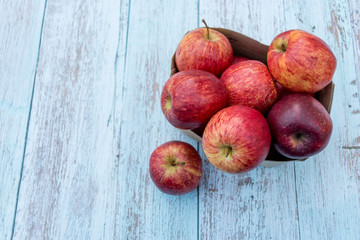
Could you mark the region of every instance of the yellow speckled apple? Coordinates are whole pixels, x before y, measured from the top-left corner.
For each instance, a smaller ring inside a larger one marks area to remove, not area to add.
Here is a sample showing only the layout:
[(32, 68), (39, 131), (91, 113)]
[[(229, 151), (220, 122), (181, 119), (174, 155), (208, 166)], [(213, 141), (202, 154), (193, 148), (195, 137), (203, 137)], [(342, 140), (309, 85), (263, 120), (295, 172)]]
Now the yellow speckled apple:
[(284, 87), (294, 92), (310, 93), (314, 93), (322, 89), (331, 82), (334, 73), (336, 68), (337, 62), (335, 57), (328, 45), (317, 36), (301, 30), (290, 30), (280, 34), (274, 38), (268, 50), (267, 57), (267, 61), (270, 72), (279, 83)]

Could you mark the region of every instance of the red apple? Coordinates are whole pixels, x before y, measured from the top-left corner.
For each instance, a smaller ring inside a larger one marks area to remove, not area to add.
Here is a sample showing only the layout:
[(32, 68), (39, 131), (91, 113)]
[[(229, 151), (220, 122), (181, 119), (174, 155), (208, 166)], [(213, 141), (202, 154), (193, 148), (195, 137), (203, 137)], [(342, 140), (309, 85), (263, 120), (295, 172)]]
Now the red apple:
[(233, 60), (233, 51), (229, 40), (220, 32), (210, 29), (206, 25), (206, 28), (200, 28), (193, 30), (186, 34), (177, 47), (175, 58), (176, 64), (179, 71), (190, 70), (202, 70), (210, 72), (219, 77), (227, 67), (230, 66)]
[[(277, 96), (277, 98), (278, 100), (285, 96), (295, 93), (296, 92), (293, 92), (283, 87), (279, 82), (276, 81), (274, 82), (276, 87), (277, 93), (278, 98)], [(313, 97), (315, 97), (315, 94), (313, 93), (305, 93)]]
[(267, 61), (270, 72), (279, 83), (284, 87), (294, 92), (314, 93), (322, 89), (331, 82), (337, 63), (334, 55), (326, 43), (312, 34), (299, 30), (291, 30), (282, 33), (275, 37), (268, 50)]
[(216, 112), (225, 107), (227, 102), (225, 89), (222, 82), (214, 75), (205, 71), (195, 70), (188, 70), (174, 74), (166, 83), (162, 91), (161, 98), (161, 107), (164, 114), (168, 121), (174, 126), (181, 129), (194, 129), (204, 126)]
[(274, 145), (275, 149), (283, 155), (290, 158), (297, 159), (301, 159), (309, 157), (323, 150), (328, 143), (332, 132), (332, 121), (328, 113), (321, 103), (314, 98), (306, 94), (295, 93), (286, 96), (279, 100), (271, 109), (268, 115), (267, 121), (271, 130)]
[(252, 170), (264, 161), (269, 151), (271, 142), (271, 134), (267, 123), (261, 112), (249, 107), (240, 105), (236, 105), (224, 109), (220, 111), (211, 118), (204, 131), (202, 144), (205, 155), (212, 165), (221, 170), (230, 173), (242, 173)]
[(161, 145), (155, 149), (150, 158), (150, 163), (149, 167), (150, 175), (152, 180), (158, 188), (160, 190), (165, 193), (175, 195), (179, 195), (191, 192), (193, 190), (197, 187), (201, 179), (202, 173), (202, 160), (195, 148), (188, 143), (177, 141), (171, 141)]
[(250, 60), (252, 59), (242, 56), (234, 56), (233, 59), (233, 63), (231, 64), (236, 64), (236, 63), (244, 61)]
[(285, 90), (281, 85), (281, 84), (276, 81), (274, 81), (274, 82), (276, 89), (278, 97), (279, 100), (280, 96), (282, 96), (283, 91)]
[(222, 75), (220, 79), (224, 84), (226, 89), (228, 101), (228, 105), (243, 105), (251, 107), (263, 113), (267, 111), (277, 99), (277, 94), (275, 84), (265, 64), (255, 60), (249, 60), (240, 62), (229, 67)]

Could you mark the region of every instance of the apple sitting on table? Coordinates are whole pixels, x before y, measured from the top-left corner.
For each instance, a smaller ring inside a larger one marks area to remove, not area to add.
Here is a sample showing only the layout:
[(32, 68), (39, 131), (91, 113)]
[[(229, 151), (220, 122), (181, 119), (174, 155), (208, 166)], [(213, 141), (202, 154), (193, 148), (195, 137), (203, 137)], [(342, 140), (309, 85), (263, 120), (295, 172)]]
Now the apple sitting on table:
[(242, 173), (252, 170), (264, 161), (269, 152), (271, 141), (271, 134), (266, 120), (260, 112), (250, 107), (240, 105), (236, 105), (223, 109), (214, 115), (206, 126), (203, 136), (203, 140), (202, 144), (205, 155), (212, 165), (221, 170), (228, 173)]
[(275, 102), (277, 99), (277, 94), (274, 82), (265, 64), (262, 63), (256, 60), (246, 60), (230, 66), (222, 75), (220, 79), (223, 82), (227, 92), (228, 104), (230, 106), (239, 104), (251, 107), (263, 113), (267, 111)]
[(200, 28), (193, 30), (186, 34), (179, 44), (176, 50), (175, 60), (178, 71), (191, 70), (202, 70), (210, 72), (219, 77), (228, 66), (230, 66), (233, 60), (233, 51), (229, 41), (222, 33), (208, 28), (204, 20), (203, 21), (207, 28)]
[(268, 50), (267, 57), (267, 61), (270, 72), (276, 80), (284, 87), (294, 92), (310, 93), (314, 93), (322, 89), (331, 82), (337, 63), (334, 55), (326, 43), (314, 35), (301, 30), (291, 30), (282, 33), (275, 37)]
[(206, 125), (206, 124), (215, 113), (226, 106), (227, 102), (226, 95), (226, 91), (222, 82), (214, 75), (205, 71), (195, 70), (188, 70), (186, 71), (179, 72), (170, 77), (164, 86), (161, 96), (161, 107), (164, 114), (168, 121), (174, 126), (181, 129), (192, 129), (199, 128)]
[(284, 97), (274, 104), (269, 113), (267, 119), (272, 135), (274, 146), (277, 151), (288, 158), (297, 159), (302, 159), (307, 158), (322, 151), (327, 145), (331, 136), (332, 130), (332, 121), (328, 113), (321, 103), (311, 96), (306, 94), (293, 93)]
[(202, 174), (202, 159), (194, 147), (187, 143), (179, 141), (171, 141), (161, 145), (155, 149), (150, 158), (150, 164), (149, 169), (151, 178), (158, 189), (165, 193), (175, 195), (179, 195), (188, 193), (194, 190), (199, 185)]

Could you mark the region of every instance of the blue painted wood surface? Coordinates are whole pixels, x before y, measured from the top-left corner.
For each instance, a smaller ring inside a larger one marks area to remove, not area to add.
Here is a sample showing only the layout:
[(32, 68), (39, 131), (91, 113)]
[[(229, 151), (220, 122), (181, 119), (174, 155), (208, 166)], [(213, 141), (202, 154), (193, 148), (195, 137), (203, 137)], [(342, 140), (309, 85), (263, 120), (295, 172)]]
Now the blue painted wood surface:
[[(0, 1), (0, 165), (0, 239), (360, 239), (360, 96), (360, 5), (358, 0), (305, 1), (218, 1), (142, 1), (138, 0), (72, 1), (27, 1)], [(272, 168), (260, 167), (246, 174), (234, 176), (220, 172), (212, 167), (204, 157), (201, 145), (183, 135), (169, 124), (162, 115), (159, 102), (161, 90), (170, 73), (170, 59), (183, 35), (189, 30), (199, 27), (203, 17), (210, 26), (231, 28), (267, 44), (279, 33), (288, 29), (299, 28), (313, 33), (326, 41), (338, 59), (338, 66), (333, 80), (336, 86), (331, 116), (334, 122), (334, 131), (328, 147), (318, 155), (303, 162), (286, 164)], [(204, 160), (203, 178), (197, 190), (183, 196), (169, 196), (158, 191), (151, 181), (148, 172), (148, 162), (151, 152), (162, 143), (174, 139), (187, 141), (198, 149)]]

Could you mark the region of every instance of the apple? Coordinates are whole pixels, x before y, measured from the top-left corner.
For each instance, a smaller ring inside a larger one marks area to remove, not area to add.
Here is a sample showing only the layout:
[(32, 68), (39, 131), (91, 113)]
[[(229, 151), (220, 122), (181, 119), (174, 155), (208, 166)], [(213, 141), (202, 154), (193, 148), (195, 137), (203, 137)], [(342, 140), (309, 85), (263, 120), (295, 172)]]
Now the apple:
[(243, 173), (252, 170), (264, 161), (269, 152), (271, 141), (271, 134), (266, 120), (260, 112), (250, 107), (240, 105), (236, 105), (223, 109), (214, 115), (206, 126), (203, 136), (203, 141), (202, 143), (204, 152), (207, 158), (213, 166), (227, 173)]
[(234, 56), (233, 59), (233, 63), (231, 64), (236, 64), (236, 63), (244, 61), (251, 60), (251, 59), (244, 56)]
[(221, 33), (215, 30), (209, 29), (204, 20), (203, 21), (207, 28), (200, 28), (193, 30), (186, 34), (180, 42), (176, 50), (175, 59), (176, 65), (179, 71), (190, 70), (202, 70), (210, 72), (219, 77), (228, 66), (230, 66), (233, 60), (233, 51), (229, 40)]
[(225, 107), (227, 103), (225, 86), (214, 74), (199, 70), (188, 70), (186, 71), (179, 72), (170, 77), (168, 81), (164, 85), (161, 96), (161, 106), (163, 113), (168, 121), (174, 126), (181, 129), (193, 129), (205, 126), (212, 116), (221, 109)]
[(287, 157), (294, 159), (304, 159), (318, 153), (324, 149), (328, 143), (332, 132), (332, 121), (328, 113), (321, 103), (311, 96), (307, 94), (294, 93), (284, 97), (274, 104), (269, 113), (267, 119), (272, 135), (274, 147), (278, 152)]
[(278, 97), (279, 98), (282, 94), (285, 89), (281, 86), (281, 84), (276, 81), (274, 81), (274, 82), (276, 89)]
[(256, 60), (249, 60), (247, 61), (243, 61), (230, 66), (222, 75), (220, 79), (223, 82), (227, 92), (228, 104), (230, 106), (239, 104), (251, 107), (263, 113), (269, 109), (277, 99), (276, 87), (272, 78), (265, 64), (262, 63)]
[(194, 147), (187, 143), (179, 141), (171, 141), (161, 145), (155, 149), (150, 158), (149, 170), (151, 179), (157, 187), (160, 190), (165, 193), (175, 195), (179, 195), (188, 193), (194, 190), (199, 184), (202, 174), (202, 159)]
[(282, 33), (275, 37), (268, 50), (267, 57), (267, 61), (270, 72), (276, 80), (284, 87), (294, 92), (310, 93), (314, 93), (322, 89), (331, 82), (334, 73), (336, 68), (337, 62), (335, 57), (331, 50), (326, 43), (319, 38), (307, 32), (300, 30), (291, 30)]
[[(278, 100), (285, 96), (287, 96), (287, 95), (295, 93), (296, 92), (293, 92), (283, 87), (279, 82), (275, 81), (275, 85), (277, 92), (277, 96), (278, 96), (277, 98)], [(313, 97), (315, 97), (315, 93), (305, 93)]]

